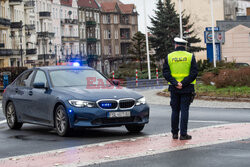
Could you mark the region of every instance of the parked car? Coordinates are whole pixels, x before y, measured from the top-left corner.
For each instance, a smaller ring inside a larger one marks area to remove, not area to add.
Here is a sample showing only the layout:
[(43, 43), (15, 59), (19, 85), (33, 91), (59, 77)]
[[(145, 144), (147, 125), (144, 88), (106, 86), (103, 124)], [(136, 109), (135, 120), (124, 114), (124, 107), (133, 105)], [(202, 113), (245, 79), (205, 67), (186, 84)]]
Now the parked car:
[(144, 97), (133, 91), (119, 86), (117, 82), (111, 82), (103, 75), (97, 71), (89, 67), (57, 66), (51, 66), (49, 67), (39, 67), (27, 70), (23, 73), (5, 89), (2, 102), (3, 111), (6, 117), (8, 125), (10, 129), (20, 129), (24, 123), (36, 124), (54, 127), (60, 136), (67, 136), (71, 130), (77, 127), (95, 128), (96, 127), (112, 127), (125, 125), (126, 129), (131, 132), (140, 132), (149, 121), (149, 107), (146, 102)]

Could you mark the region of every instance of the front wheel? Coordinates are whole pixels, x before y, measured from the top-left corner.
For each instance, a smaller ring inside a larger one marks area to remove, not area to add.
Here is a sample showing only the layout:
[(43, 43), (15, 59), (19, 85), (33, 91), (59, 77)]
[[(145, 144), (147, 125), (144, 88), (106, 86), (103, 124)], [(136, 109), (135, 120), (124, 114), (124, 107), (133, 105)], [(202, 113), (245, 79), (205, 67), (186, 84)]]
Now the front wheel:
[(16, 112), (14, 105), (12, 102), (9, 102), (6, 108), (6, 115), (7, 123), (10, 129), (20, 129), (22, 127), (23, 123), (19, 123), (17, 119)]
[(142, 125), (125, 125), (126, 129), (130, 132), (134, 133), (138, 133), (142, 131), (143, 130), (145, 125), (144, 124)]
[(55, 125), (57, 133), (60, 136), (68, 136), (70, 131), (69, 122), (68, 116), (64, 107), (65, 106), (60, 105), (56, 108), (55, 115)]

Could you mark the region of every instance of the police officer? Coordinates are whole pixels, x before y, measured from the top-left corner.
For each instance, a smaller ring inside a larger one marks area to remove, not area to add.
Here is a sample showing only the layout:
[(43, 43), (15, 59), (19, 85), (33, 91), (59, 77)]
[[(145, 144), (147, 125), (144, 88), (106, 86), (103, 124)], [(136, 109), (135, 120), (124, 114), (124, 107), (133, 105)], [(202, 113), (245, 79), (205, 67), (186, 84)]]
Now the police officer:
[(189, 111), (189, 107), (195, 92), (194, 87), (195, 82), (196, 84), (196, 78), (198, 73), (196, 61), (194, 55), (186, 51), (185, 52), (187, 45), (187, 41), (183, 39), (179, 38), (175, 38), (175, 51), (171, 53), (166, 57), (165, 62), (163, 68), (163, 75), (169, 83), (169, 89), (171, 96), (171, 100), (170, 104), (172, 109), (171, 122), (171, 131), (173, 135), (173, 139), (178, 139), (180, 113), (181, 113), (180, 130), (180, 140), (189, 140), (193, 137), (187, 134)]

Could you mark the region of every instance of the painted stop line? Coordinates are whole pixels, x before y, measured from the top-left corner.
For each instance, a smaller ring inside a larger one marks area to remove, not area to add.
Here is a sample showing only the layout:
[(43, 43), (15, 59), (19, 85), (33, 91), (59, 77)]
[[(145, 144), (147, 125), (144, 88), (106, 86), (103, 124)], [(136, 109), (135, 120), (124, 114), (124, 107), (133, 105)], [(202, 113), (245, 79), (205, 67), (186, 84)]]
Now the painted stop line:
[(102, 143), (81, 146), (39, 153), (12, 157), (0, 159), (0, 166), (3, 167), (38, 167), (36, 166), (42, 167), (65, 166), (69, 167), (74, 166), (81, 166), (124, 159), (156, 154), (184, 149), (217, 144), (241, 140), (250, 138), (250, 134), (249, 131), (250, 127), (250, 123), (238, 123), (236, 124), (229, 124), (214, 126), (207, 127), (190, 130), (189, 134), (193, 135), (193, 139), (188, 141), (172, 140), (172, 134), (168, 133), (148, 136), (121, 140), (113, 141)]

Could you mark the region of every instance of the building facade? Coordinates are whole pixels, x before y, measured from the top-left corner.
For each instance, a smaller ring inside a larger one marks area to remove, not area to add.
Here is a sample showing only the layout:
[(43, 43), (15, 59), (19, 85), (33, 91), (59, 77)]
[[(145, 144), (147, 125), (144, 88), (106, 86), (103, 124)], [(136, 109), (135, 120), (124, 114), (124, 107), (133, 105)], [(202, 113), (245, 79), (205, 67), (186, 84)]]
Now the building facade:
[(97, 69), (101, 71), (101, 66), (100, 68), (101, 60), (101, 41), (100, 20), (100, 9), (98, 5), (95, 0), (79, 0), (78, 3), (78, 17), (79, 25), (78, 23), (79, 28), (79, 32), (80, 42), (79, 47), (80, 45), (80, 54), (85, 60), (88, 64), (88, 65)]
[(138, 15), (135, 6), (132, 4), (124, 4), (119, 1), (110, 1), (110, 2), (99, 0), (99, 3), (101, 7), (101, 35), (102, 53), (103, 67), (104, 73), (108, 74), (112, 71), (117, 69), (120, 63), (126, 61), (130, 57), (129, 50), (130, 46), (132, 43), (132, 39), (135, 33), (138, 32)]
[(75, 0), (61, 0), (61, 6), (60, 13), (61, 23), (60, 21), (61, 27), (61, 44), (62, 54), (62, 58), (60, 58), (60, 61), (64, 61), (67, 62), (72, 61), (76, 59), (80, 59), (79, 42), (78, 20), (78, 8), (77, 1)]
[(238, 16), (250, 16), (250, 1), (248, 0), (238, 0), (237, 17)]
[(52, 11), (51, 13), (52, 1), (50, 0), (39, 0), (37, 1), (36, 2), (36, 7), (35, 11), (36, 15), (36, 26), (37, 38), (38, 56), (37, 60), (36, 65), (40, 66), (41, 65), (51, 65), (55, 64), (55, 56), (52, 52), (52, 42), (55, 36), (55, 34), (53, 30), (52, 21)]

